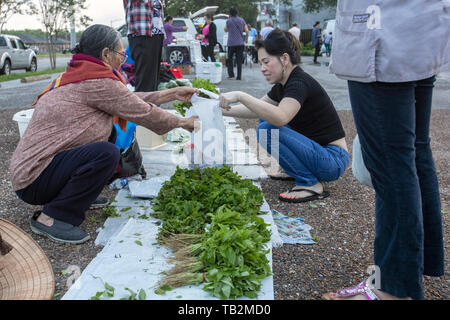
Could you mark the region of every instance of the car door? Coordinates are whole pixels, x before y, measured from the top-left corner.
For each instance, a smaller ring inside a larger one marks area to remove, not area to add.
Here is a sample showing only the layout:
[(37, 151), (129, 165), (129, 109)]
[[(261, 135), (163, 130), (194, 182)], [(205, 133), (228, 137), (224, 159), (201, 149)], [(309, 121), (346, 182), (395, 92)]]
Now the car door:
[(13, 38), (8, 38), (11, 47), (10, 51), (11, 61), (11, 68), (14, 69), (21, 68), (20, 59), (21, 59), (17, 43), (15, 39)]
[(18, 52), (20, 66), (21, 68), (25, 68), (28, 67), (28, 56), (29, 54), (27, 49), (23, 42), (19, 39), (16, 39), (16, 41), (18, 48), (19, 51)]

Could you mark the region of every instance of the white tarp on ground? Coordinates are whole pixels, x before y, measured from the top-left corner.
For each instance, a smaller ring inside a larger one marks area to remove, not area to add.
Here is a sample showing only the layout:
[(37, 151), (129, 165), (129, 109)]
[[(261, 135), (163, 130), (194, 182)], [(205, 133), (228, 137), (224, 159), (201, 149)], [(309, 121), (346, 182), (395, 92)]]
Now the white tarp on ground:
[[(118, 299), (127, 297), (131, 294), (124, 288), (128, 288), (136, 292), (143, 288), (146, 293), (146, 298), (152, 300), (167, 299), (207, 300), (216, 299), (207, 292), (202, 290), (202, 286), (187, 286), (169, 291), (162, 295), (155, 294), (154, 290), (158, 288), (157, 284), (164, 276), (160, 273), (168, 270), (173, 266), (168, 263), (171, 254), (170, 250), (156, 243), (156, 236), (158, 232), (157, 220), (151, 217), (147, 220), (131, 218), (127, 218), (126, 224), (113, 238), (109, 240), (106, 246), (86, 268), (80, 277), (72, 286), (64, 296), (62, 300), (86, 300), (94, 296), (97, 292), (105, 290), (104, 282), (115, 288), (115, 295), (110, 299)], [(262, 282), (262, 286), (257, 299), (266, 300), (274, 300), (273, 285), (273, 276), (265, 278)], [(268, 243), (269, 252), (267, 256), (272, 266), (272, 242), (280, 242), (275, 239)], [(273, 220), (269, 210), (268, 214), (262, 215), (265, 221), (273, 226)], [(274, 229), (272, 238), (276, 238), (278, 233)], [(108, 218), (112, 219), (122, 219), (120, 218)]]
[[(119, 299), (129, 297), (130, 293), (126, 288), (137, 292), (141, 289), (145, 290), (147, 299), (190, 299), (194, 300), (215, 299), (200, 286), (188, 286), (169, 291), (162, 295), (154, 294), (158, 281), (164, 277), (161, 273), (171, 268), (168, 262), (171, 253), (168, 249), (157, 244), (156, 238), (158, 233), (158, 220), (150, 216), (152, 212), (151, 203), (149, 199), (134, 198), (128, 189), (121, 189), (113, 203), (121, 217), (107, 219), (94, 244), (105, 246), (103, 250), (94, 258), (67, 292), (62, 299), (67, 300), (83, 300), (92, 298), (97, 292), (105, 290), (104, 282), (115, 288), (115, 295), (110, 299)], [(165, 180), (175, 172), (177, 164), (186, 167), (182, 157), (173, 157), (172, 153), (178, 147), (176, 143), (170, 143), (157, 151), (159, 156), (155, 157), (155, 151), (142, 150), (144, 166), (147, 172), (148, 177), (158, 178), (158, 188), (162, 187), (160, 181)], [(237, 152), (247, 152), (246, 158), (250, 160), (246, 163), (233, 166), (234, 171), (243, 177), (255, 180), (268, 178), (266, 172), (255, 160), (255, 156), (250, 152), (242, 134), (238, 131), (233, 118), (223, 117), (227, 131), (233, 133), (233, 139), (238, 142), (231, 149), (234, 159), (242, 159), (242, 154), (238, 155)], [(268, 245), (270, 251), (267, 256), (272, 266), (272, 246), (277, 247), (283, 244), (274, 222), (269, 205), (265, 200), (260, 210), (268, 213), (262, 216), (272, 229), (272, 237)], [(273, 277), (271, 276), (263, 280), (258, 299), (270, 300), (274, 299), (273, 286)], [(169, 159), (176, 159), (176, 161), (164, 162)], [(133, 185), (131, 189), (136, 192)]]

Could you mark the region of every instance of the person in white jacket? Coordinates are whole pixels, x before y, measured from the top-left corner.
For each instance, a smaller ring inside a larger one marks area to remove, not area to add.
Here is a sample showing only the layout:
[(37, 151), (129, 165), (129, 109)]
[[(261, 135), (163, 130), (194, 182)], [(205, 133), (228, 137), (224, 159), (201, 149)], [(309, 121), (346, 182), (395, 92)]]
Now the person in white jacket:
[(444, 253), (440, 197), (437, 177), (430, 145), (429, 131), (433, 88), (436, 74), (450, 67), (450, 2), (438, 0), (410, 0), (406, 2), (363, 0), (339, 0), (337, 6), (336, 24), (331, 69), (339, 78), (347, 80), (354, 119), (361, 144), (362, 156), (370, 174), (375, 192), (375, 207), (374, 274), (357, 286), (324, 295), (325, 299), (424, 299), (422, 284), (423, 275), (439, 277), (444, 275)]

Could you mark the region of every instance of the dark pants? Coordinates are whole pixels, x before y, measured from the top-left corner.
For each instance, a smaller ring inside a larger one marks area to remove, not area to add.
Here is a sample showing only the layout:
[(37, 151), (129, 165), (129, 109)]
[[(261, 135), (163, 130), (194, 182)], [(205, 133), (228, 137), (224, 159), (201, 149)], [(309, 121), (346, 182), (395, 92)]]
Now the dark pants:
[(119, 162), (120, 156), (118, 148), (112, 143), (108, 142), (98, 142), (71, 149), (57, 154), (52, 161), (36, 180), (29, 186), (16, 192), (20, 199), (29, 204), (36, 205), (44, 205), (43, 212), (47, 215), (53, 218), (73, 225), (78, 227), (84, 220), (86, 211), (101, 192), (116, 170)]
[(228, 49), (228, 58), (227, 62), (228, 68), (228, 76), (230, 77), (234, 77), (234, 75), (233, 56), (236, 55), (237, 71), (237, 79), (241, 79), (242, 68), (243, 56), (244, 46), (229, 46)]
[(202, 51), (202, 55), (208, 62), (208, 58), (211, 58), (211, 61), (214, 62), (216, 61), (214, 54), (214, 45), (202, 45), (201, 47)]
[(318, 57), (320, 53), (321, 45), (319, 41), (315, 46), (315, 50), (313, 62), (317, 62), (317, 57)]
[(352, 109), (356, 126), (359, 135), (364, 162), (370, 174), (376, 194), (375, 199), (375, 228), (374, 257), (375, 263), (380, 269), (381, 290), (398, 297), (410, 297), (414, 299), (423, 299), (422, 276), (442, 276), (444, 272), (444, 257), (442, 224), (440, 198), (437, 177), (430, 145), (429, 129), (431, 112), (433, 84), (436, 78), (432, 77), (424, 80), (404, 83), (363, 83), (348, 81)]
[(135, 89), (136, 92), (146, 92), (157, 91), (159, 80), (160, 63), (161, 61), (164, 36), (159, 34), (151, 36), (128, 36), (131, 55), (135, 63), (136, 76), (135, 79), (136, 84)]

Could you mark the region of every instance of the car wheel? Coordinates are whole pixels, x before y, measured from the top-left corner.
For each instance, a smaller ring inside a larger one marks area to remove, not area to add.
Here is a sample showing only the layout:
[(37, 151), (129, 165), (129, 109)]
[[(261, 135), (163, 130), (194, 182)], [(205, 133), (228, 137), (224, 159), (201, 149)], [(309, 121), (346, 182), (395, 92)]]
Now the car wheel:
[(183, 53), (179, 50), (174, 50), (170, 52), (169, 59), (170, 64), (174, 64), (181, 63), (184, 61), (184, 57)]
[(178, 48), (174, 48), (170, 51), (168, 59), (170, 64), (180, 64), (186, 61), (189, 61), (189, 56), (188, 49), (186, 48), (176, 47)]
[(30, 64), (29, 68), (26, 69), (27, 72), (36, 72), (37, 70), (37, 63), (36, 58), (33, 58)]
[(3, 67), (0, 71), (0, 75), (1, 74), (9, 75), (11, 72), (11, 65), (9, 60), (5, 60), (5, 62)]

